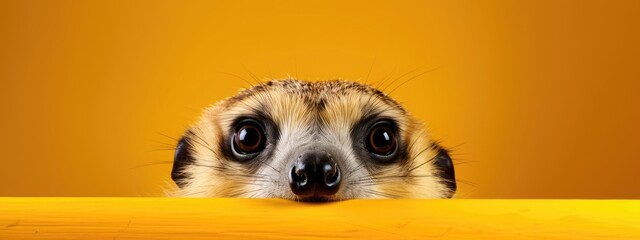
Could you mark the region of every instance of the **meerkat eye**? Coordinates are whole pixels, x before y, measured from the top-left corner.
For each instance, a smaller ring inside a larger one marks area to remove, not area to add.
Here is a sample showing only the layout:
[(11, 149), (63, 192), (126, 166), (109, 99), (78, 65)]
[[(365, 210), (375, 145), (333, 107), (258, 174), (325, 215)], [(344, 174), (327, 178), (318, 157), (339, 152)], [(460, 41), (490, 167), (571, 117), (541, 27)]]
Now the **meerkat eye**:
[(393, 126), (389, 122), (385, 121), (379, 121), (372, 126), (369, 132), (365, 141), (367, 150), (372, 153), (382, 156), (388, 156), (392, 154), (396, 151), (397, 147), (396, 141), (397, 142)]
[(264, 131), (261, 125), (255, 120), (252, 119), (248, 119), (241, 122), (236, 126), (235, 131), (232, 138), (232, 143), (233, 149), (238, 155), (243, 156), (250, 155), (259, 152), (265, 148), (265, 136)]

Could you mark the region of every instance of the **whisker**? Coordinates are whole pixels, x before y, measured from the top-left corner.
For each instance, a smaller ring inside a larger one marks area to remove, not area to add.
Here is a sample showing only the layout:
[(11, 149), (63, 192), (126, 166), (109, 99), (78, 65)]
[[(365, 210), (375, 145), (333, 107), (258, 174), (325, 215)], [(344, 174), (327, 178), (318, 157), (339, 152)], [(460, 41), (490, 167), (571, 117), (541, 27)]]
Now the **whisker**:
[(391, 71), (384, 77), (380, 80), (376, 82), (373, 86), (377, 89), (381, 89), (381, 88), (386, 82), (387, 81), (392, 78), (395, 74), (397, 70), (397, 66), (396, 65), (392, 71)]
[(262, 82), (258, 77), (249, 70), (246, 66), (242, 65), (243, 68), (248, 74), (251, 77), (255, 80), (257, 85), (261, 84)]
[(401, 87), (401, 86), (418, 77), (423, 75), (434, 71), (440, 68), (440, 66), (433, 68), (423, 72), (408, 79), (404, 81), (397, 86), (388, 93), (390, 95), (396, 90)]
[(376, 60), (375, 56), (374, 58), (368, 72), (364, 81), (365, 84), (368, 84), (368, 81), (371, 73), (376, 61)]
[(163, 133), (156, 131), (154, 132), (159, 135), (160, 135), (175, 141), (176, 142), (177, 142), (180, 140), (178, 139)]
[(372, 194), (376, 196), (379, 196), (387, 198), (399, 198), (399, 196), (394, 194), (383, 192), (375, 190), (369, 189), (364, 189), (363, 191), (367, 193)]
[(136, 169), (150, 166), (166, 164), (173, 164), (173, 161), (160, 161), (158, 162), (153, 162), (145, 164), (139, 165), (129, 168), (130, 169)]
[(249, 87), (247, 88), (253, 88), (255, 85), (250, 82), (244, 78), (238, 75), (230, 73), (224, 72), (220, 72), (218, 73), (224, 74), (235, 77), (242, 80), (243, 81), (248, 84), (249, 84)]
[(385, 92), (387, 91), (385, 90), (398, 80), (401, 79), (406, 76), (414, 72), (423, 67), (424, 66), (420, 66), (416, 68), (415, 68), (404, 74), (396, 78), (392, 81), (380, 91)]
[(462, 179), (456, 179), (457, 184), (458, 183), (461, 183), (472, 187), (474, 188), (478, 188), (480, 187), (476, 184)]

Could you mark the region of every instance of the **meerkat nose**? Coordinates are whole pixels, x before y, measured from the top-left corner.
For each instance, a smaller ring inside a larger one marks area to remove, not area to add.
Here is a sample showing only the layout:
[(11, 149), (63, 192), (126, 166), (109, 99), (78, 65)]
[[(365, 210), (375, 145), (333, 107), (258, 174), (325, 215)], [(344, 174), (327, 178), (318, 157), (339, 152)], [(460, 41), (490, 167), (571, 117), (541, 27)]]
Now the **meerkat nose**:
[(329, 197), (335, 194), (340, 187), (341, 175), (340, 169), (337, 163), (330, 154), (324, 151), (314, 151), (306, 151), (298, 156), (290, 170), (289, 181), (292, 192), (298, 196), (304, 198), (309, 198), (320, 199)]

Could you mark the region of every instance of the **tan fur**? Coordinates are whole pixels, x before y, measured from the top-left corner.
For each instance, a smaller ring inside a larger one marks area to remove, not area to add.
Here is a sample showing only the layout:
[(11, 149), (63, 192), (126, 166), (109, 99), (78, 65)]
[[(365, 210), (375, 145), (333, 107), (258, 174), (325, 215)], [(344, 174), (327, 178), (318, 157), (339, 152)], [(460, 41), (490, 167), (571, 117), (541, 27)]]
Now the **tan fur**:
[[(182, 170), (190, 176), (184, 187), (173, 192), (172, 196), (207, 197), (277, 197), (289, 199), (297, 198), (290, 191), (279, 169), (287, 167), (287, 150), (312, 147), (308, 144), (319, 144), (341, 149), (342, 157), (340, 164), (345, 176), (341, 188), (332, 200), (359, 198), (443, 198), (450, 197), (452, 193), (438, 176), (438, 170), (430, 163), (437, 154), (434, 143), (426, 130), (420, 122), (389, 97), (370, 86), (348, 81), (307, 82), (294, 80), (284, 80), (265, 83), (245, 90), (206, 109), (198, 122), (193, 125), (186, 134), (191, 140), (191, 153), (195, 163)], [(249, 171), (246, 165), (229, 159), (222, 152), (221, 145), (226, 143), (235, 119), (239, 116), (255, 114), (255, 109), (268, 109), (268, 115), (279, 128), (282, 133), (272, 158), (255, 172)], [(407, 159), (392, 164), (377, 166), (367, 163), (365, 167), (354, 156), (350, 131), (354, 123), (371, 114), (395, 120), (399, 128), (399, 136), (406, 147)], [(317, 104), (322, 107), (313, 108), (311, 104)]]

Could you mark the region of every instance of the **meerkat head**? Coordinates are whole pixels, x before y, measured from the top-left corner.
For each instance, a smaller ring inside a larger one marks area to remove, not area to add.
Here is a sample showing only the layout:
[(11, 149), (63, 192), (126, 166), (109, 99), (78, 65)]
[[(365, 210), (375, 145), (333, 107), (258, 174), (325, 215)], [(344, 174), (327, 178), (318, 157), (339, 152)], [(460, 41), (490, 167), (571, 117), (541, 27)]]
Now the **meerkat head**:
[(206, 109), (199, 121), (189, 128), (178, 143), (175, 153), (172, 178), (179, 187), (174, 194), (178, 196), (281, 198), (302, 201), (328, 201), (361, 198), (449, 198), (455, 193), (456, 185), (452, 161), (445, 149), (432, 140), (423, 125), (395, 101), (380, 91), (368, 85), (346, 81), (309, 82), (294, 80), (283, 80), (266, 82), (243, 91)]

